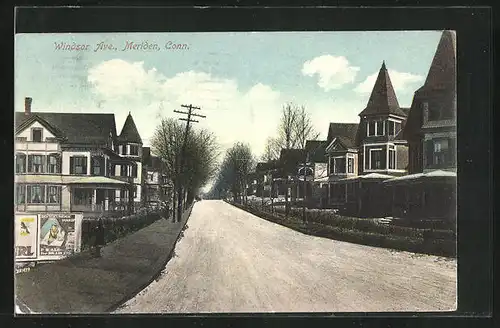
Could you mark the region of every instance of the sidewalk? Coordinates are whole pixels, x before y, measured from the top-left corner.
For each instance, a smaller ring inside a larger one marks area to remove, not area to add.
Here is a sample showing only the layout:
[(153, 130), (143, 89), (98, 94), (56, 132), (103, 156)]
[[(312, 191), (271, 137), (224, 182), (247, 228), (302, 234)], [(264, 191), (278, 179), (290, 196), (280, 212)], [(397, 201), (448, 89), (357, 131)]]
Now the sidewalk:
[(191, 213), (191, 208), (184, 213), (181, 223), (172, 223), (171, 219), (161, 219), (146, 227), (121, 239), (115, 241), (102, 248), (102, 258), (94, 258), (86, 252), (81, 253), (71, 258), (48, 264), (43, 264), (36, 267), (29, 272), (16, 275), (15, 280), (16, 295), (18, 299), (36, 313), (69, 313), (73, 314), (92, 313), (110, 313), (123, 303), (134, 296), (154, 280), (165, 266), (173, 252), (176, 242)]

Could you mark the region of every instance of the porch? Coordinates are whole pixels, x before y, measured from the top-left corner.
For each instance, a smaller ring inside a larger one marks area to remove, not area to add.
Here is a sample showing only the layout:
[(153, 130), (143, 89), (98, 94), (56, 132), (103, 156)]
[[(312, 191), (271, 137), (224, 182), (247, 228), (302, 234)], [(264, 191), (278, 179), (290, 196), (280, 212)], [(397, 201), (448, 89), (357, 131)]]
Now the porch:
[[(70, 191), (70, 211), (75, 212), (109, 214), (119, 212), (125, 212), (129, 210), (130, 202), (130, 185), (122, 181), (101, 177), (94, 178), (85, 178), (89, 181), (82, 179), (74, 182), (69, 185)], [(95, 178), (100, 179), (98, 182)]]
[(415, 174), (389, 180), (388, 179), (385, 183), (390, 190), (392, 198), (392, 216), (413, 221), (430, 220), (438, 220), (450, 222), (455, 222), (456, 218), (456, 173), (452, 172), (438, 170), (426, 173)]

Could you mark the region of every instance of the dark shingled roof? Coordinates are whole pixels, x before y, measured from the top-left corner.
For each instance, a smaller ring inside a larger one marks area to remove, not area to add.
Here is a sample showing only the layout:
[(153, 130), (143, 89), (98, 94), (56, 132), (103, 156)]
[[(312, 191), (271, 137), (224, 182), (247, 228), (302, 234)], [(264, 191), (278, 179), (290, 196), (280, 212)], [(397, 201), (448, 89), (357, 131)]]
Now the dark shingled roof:
[[(358, 123), (330, 123), (327, 140), (327, 144), (331, 143), (334, 138), (340, 138), (346, 142), (351, 144), (354, 146), (358, 129)], [(346, 144), (346, 146), (350, 146)]]
[(367, 107), (358, 115), (362, 116), (367, 115), (392, 114), (402, 116), (406, 116), (404, 112), (400, 109), (394, 89), (384, 62), (383, 62), (368, 102)]
[(100, 144), (107, 143), (111, 132), (112, 138), (116, 138), (116, 128), (114, 114), (92, 113), (66, 113), (44, 112), (32, 112), (28, 114), (24, 112), (15, 112), (15, 119), (16, 133), (19, 132), (19, 128), (30, 118), (39, 117), (59, 131), (68, 143), (81, 143)]
[(456, 81), (456, 37), (454, 31), (443, 31), (441, 38), (439, 42), (424, 85), (428, 89), (441, 89), (450, 87), (455, 89)]
[(130, 142), (142, 144), (142, 140), (140, 136), (136, 126), (130, 112), (129, 113), (120, 134), (118, 138), (119, 141), (126, 142)]
[(326, 148), (328, 145), (326, 140), (320, 141), (322, 140), (307, 140), (306, 142), (305, 149), (309, 156), (310, 161), (315, 162), (326, 162), (325, 153)]

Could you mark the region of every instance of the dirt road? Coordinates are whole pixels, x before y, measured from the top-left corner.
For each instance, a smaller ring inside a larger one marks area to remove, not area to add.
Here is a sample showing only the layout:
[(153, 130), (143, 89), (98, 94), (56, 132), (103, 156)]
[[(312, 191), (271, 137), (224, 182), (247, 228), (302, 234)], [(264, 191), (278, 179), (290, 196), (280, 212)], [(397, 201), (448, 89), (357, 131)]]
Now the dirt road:
[(175, 257), (168, 263), (162, 276), (116, 312), (123, 313), (160, 313), (253, 312), (319, 312), (444, 311), (454, 310), (456, 306), (456, 261), (447, 259), (354, 244), (305, 235), (261, 219), (221, 201), (204, 200), (195, 204), (183, 238), (177, 244)]

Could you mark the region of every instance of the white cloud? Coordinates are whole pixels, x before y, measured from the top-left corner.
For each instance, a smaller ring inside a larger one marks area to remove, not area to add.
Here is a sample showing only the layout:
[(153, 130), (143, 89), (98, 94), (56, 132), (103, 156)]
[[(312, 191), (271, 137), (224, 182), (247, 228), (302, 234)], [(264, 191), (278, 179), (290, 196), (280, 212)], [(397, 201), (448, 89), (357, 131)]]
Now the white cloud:
[(92, 87), (92, 91), (96, 98), (96, 103), (100, 103), (103, 111), (114, 112), (117, 119), (117, 128), (119, 133), (129, 111), (130, 111), (142, 137), (147, 144), (152, 135), (160, 117), (180, 117), (172, 110), (185, 110), (180, 105), (189, 104), (202, 108), (198, 113), (206, 116), (206, 118), (198, 118), (199, 122), (195, 126), (208, 128), (216, 134), (222, 149), (228, 148), (235, 141), (248, 142), (257, 154), (263, 151), (266, 137), (274, 132), (276, 119), (281, 107), (281, 94), (270, 87), (261, 83), (256, 84), (248, 89), (243, 90), (234, 79), (220, 78), (205, 72), (193, 71), (182, 72), (170, 77), (166, 77), (154, 69), (146, 69), (143, 62), (132, 62), (116, 59), (101, 63), (89, 70), (88, 80)]
[(318, 85), (326, 91), (337, 89), (340, 89), (343, 85), (354, 82), (356, 75), (359, 70), (359, 67), (351, 66), (346, 58), (342, 56), (322, 55), (304, 63), (302, 69), (302, 74), (308, 76), (318, 75)]
[[(397, 91), (407, 91), (411, 87), (413, 91), (413, 85), (418, 82), (422, 82), (425, 78), (423, 76), (405, 72), (400, 72), (393, 70), (388, 70), (391, 82), (396, 92)], [(362, 82), (356, 86), (355, 91), (359, 93), (371, 93), (372, 90), (379, 72), (378, 71), (368, 76), (363, 82)]]

